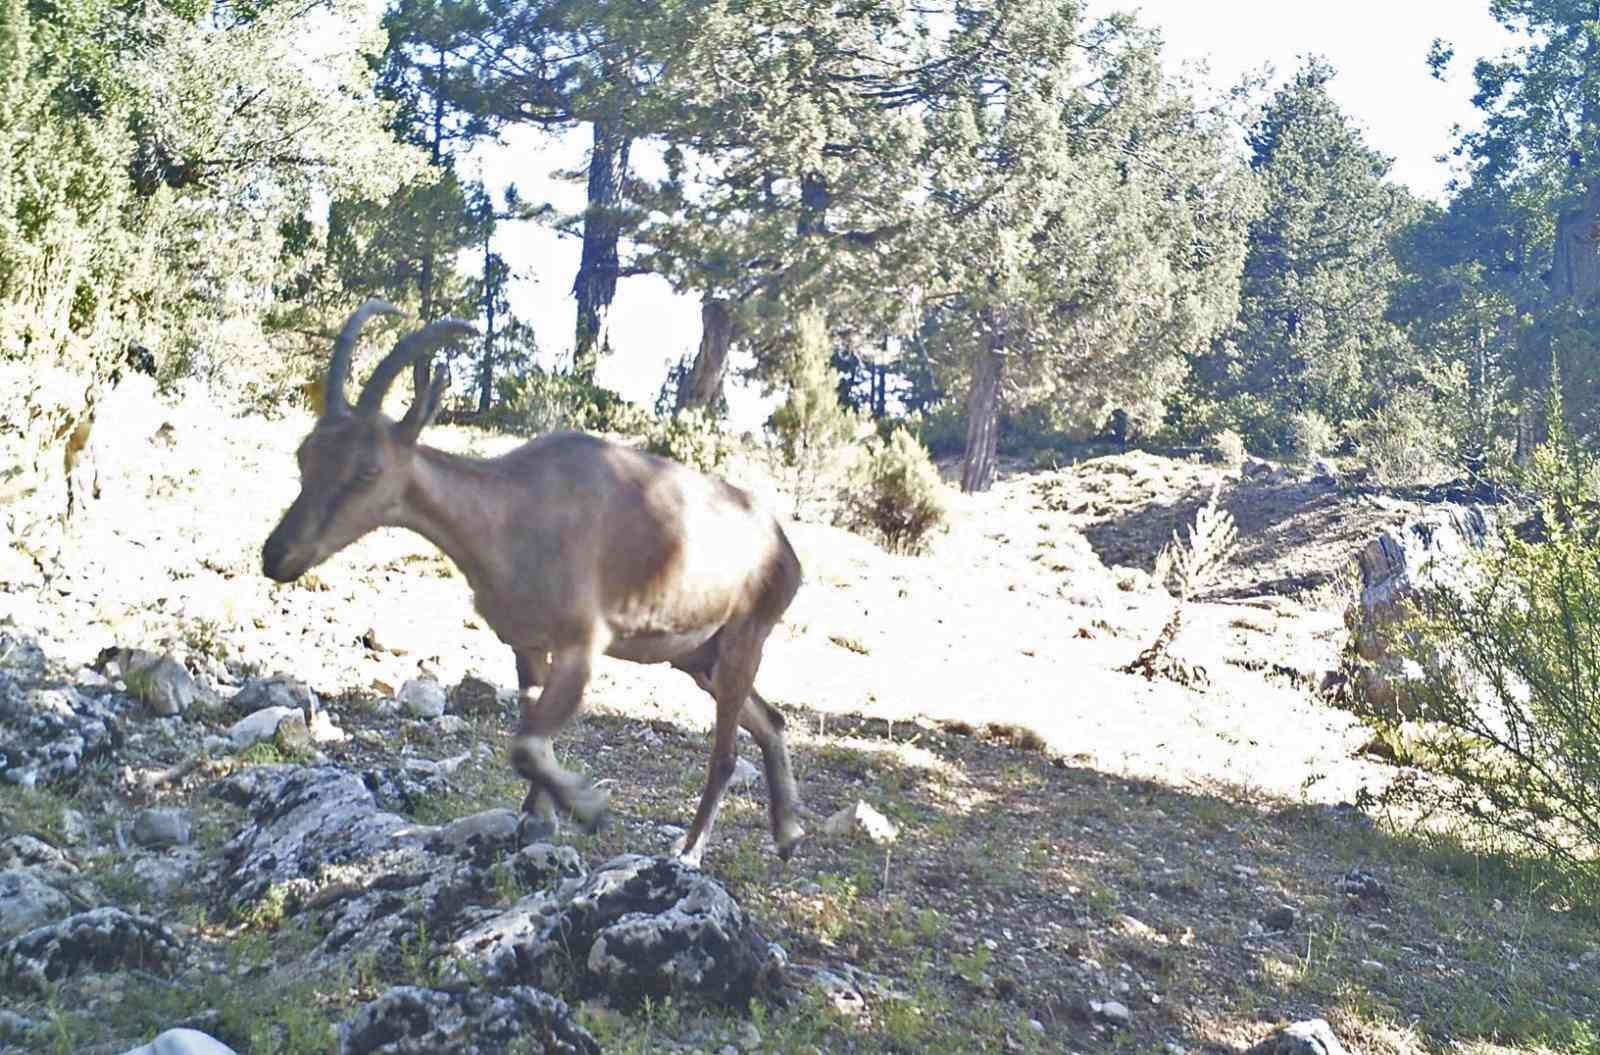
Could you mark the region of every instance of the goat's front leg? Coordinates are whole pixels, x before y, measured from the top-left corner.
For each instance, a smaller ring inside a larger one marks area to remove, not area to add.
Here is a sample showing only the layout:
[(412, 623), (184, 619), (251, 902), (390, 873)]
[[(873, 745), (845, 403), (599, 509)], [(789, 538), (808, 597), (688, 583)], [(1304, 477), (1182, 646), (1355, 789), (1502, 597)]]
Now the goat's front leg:
[[(522, 817), (518, 830), (519, 842), (522, 846), (534, 842), (553, 840), (559, 833), (560, 827), (555, 798), (541, 783), (532, 782), (522, 807)], [(548, 682), (551, 663), (548, 652), (543, 647), (535, 649), (515, 649), (516, 665), (519, 686), (519, 699)], [(550, 746), (547, 739), (541, 753)]]
[(569, 722), (580, 706), (596, 650), (591, 647), (569, 647), (555, 651), (544, 689), (536, 696), (529, 685), (519, 693), (521, 713), (511, 753), (512, 766), (530, 782), (530, 792), (523, 808), (538, 810), (542, 807), (541, 793), (546, 793), (588, 831), (596, 830), (603, 821), (607, 803), (606, 794), (557, 762), (549, 739)]

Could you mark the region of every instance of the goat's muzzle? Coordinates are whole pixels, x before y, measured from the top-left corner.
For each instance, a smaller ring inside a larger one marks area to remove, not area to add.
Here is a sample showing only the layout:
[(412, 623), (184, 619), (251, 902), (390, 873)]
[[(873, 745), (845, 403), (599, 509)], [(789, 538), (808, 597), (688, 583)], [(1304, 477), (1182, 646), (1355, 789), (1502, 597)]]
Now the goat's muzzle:
[(291, 582), (308, 570), (311, 562), (293, 552), (294, 548), (287, 541), (281, 524), (265, 542), (262, 551), (262, 570), (267, 577), (281, 583)]

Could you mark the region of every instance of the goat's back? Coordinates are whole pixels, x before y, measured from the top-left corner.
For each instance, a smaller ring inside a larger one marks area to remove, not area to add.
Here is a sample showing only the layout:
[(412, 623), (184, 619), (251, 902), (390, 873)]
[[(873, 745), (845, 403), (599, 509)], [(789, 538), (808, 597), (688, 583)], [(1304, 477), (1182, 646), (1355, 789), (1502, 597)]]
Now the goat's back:
[(614, 622), (680, 626), (720, 623), (741, 612), (776, 621), (793, 598), (801, 578), (800, 562), (775, 516), (739, 487), (672, 461), (584, 432), (549, 433), (502, 457), (503, 468), (538, 495), (540, 520), (558, 536), (541, 542), (547, 554), (552, 543), (570, 564), (565, 572), (596, 587), (597, 600)]

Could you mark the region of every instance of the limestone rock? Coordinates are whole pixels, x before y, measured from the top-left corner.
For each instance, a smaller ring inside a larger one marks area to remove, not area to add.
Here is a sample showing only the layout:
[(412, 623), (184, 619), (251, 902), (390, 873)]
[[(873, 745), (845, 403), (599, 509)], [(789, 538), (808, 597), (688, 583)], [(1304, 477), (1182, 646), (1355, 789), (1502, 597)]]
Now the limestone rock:
[(420, 719), (436, 719), (445, 713), (447, 702), (445, 690), (438, 682), (430, 679), (412, 679), (403, 684), (396, 697), (409, 714)]
[(896, 825), (873, 807), (859, 800), (852, 805), (843, 808), (827, 818), (823, 824), (823, 832), (833, 836), (842, 836), (857, 832), (880, 845), (891, 845), (898, 837), (899, 831)]
[(146, 971), (170, 969), (176, 964), (181, 950), (176, 936), (159, 921), (112, 907), (102, 907), (27, 931), (0, 947), (0, 976), (25, 990), (43, 994), (51, 984), (82, 972), (101, 972), (135, 968)]
[(185, 809), (153, 808), (142, 811), (135, 820), (132, 832), (133, 841), (148, 848), (161, 848), (185, 845), (189, 842), (193, 825), (193, 812)]
[(237, 716), (247, 716), (267, 708), (292, 708), (310, 713), (317, 709), (319, 702), (315, 694), (305, 683), (286, 675), (278, 674), (268, 678), (254, 678), (247, 680), (228, 701), (228, 708)]
[(124, 708), (132, 706), (127, 698), (116, 694), (86, 694), (69, 685), (45, 686), (24, 682), (0, 670), (0, 780), (25, 787), (67, 781), (77, 776), (85, 760), (112, 755), (123, 742), (122, 721)]
[(499, 716), (503, 712), (501, 690), (488, 680), (469, 674), (450, 692), (449, 708), (453, 713), (464, 716)]
[(1413, 614), (1415, 598), (1426, 591), (1440, 587), (1464, 592), (1476, 583), (1469, 556), (1489, 543), (1489, 527), (1481, 508), (1446, 504), (1433, 509), (1393, 530), (1384, 531), (1356, 557), (1362, 584), (1360, 595), (1344, 615), (1359, 657), (1366, 662), (1356, 682), (1369, 704), (1399, 717), (1417, 717), (1416, 705), (1408, 688), (1433, 673), (1393, 653), (1388, 638), (1394, 627)]
[(228, 736), (236, 748), (243, 750), (258, 742), (273, 739), (284, 724), (298, 721), (304, 731), (304, 716), (298, 707), (272, 706), (257, 711), (233, 724), (228, 731)]
[(177, 1028), (164, 1031), (149, 1043), (128, 1051), (123, 1055), (238, 1055), (233, 1049), (205, 1033), (193, 1029)]
[[(401, 833), (416, 827), (409, 819), (380, 809), (360, 776), (331, 766), (277, 768), (277, 772), (260, 778), (246, 799), (253, 817), (223, 849), (220, 881), (230, 904), (241, 907), (252, 903), (274, 885), (317, 875), (324, 869), (375, 858), (401, 844)], [(230, 792), (223, 788), (216, 793), (229, 798)]]
[(71, 914), (71, 904), (65, 896), (36, 875), (33, 870), (17, 868), (0, 871), (0, 941), (47, 924)]
[(520, 818), (516, 811), (503, 807), (494, 808), (457, 819), (441, 827), (433, 839), (436, 847), (456, 852), (476, 853), (487, 851), (497, 855), (511, 849), (515, 842)]
[(65, 852), (32, 835), (23, 833), (9, 837), (0, 843), (0, 869), (30, 868), (68, 873), (78, 872), (78, 868)]
[(169, 654), (126, 648), (109, 648), (101, 651), (95, 666), (110, 677), (122, 679), (131, 693), (141, 700), (155, 717), (173, 717), (186, 714), (192, 709), (203, 712), (215, 711), (220, 705), (220, 698), (210, 686), (193, 676), (183, 664)]
[(1345, 1049), (1327, 1022), (1319, 1018), (1299, 1022), (1281, 1028), (1250, 1048), (1245, 1055), (1345, 1055)]
[(673, 859), (626, 855), (613, 860), (583, 880), (569, 880), (556, 891), (533, 895), (467, 931), (451, 945), (447, 953), (465, 973), (498, 985), (525, 982), (553, 985), (563, 973), (577, 966), (583, 991), (604, 993), (609, 1001), (624, 1007), (677, 993), (742, 1007), (754, 991), (773, 982), (777, 970), (769, 948), (725, 889), (710, 877)]
[(543, 888), (565, 880), (581, 878), (585, 875), (585, 870), (577, 851), (571, 846), (546, 843), (534, 843), (520, 849), (512, 859), (512, 867), (519, 880), (528, 888)]
[(576, 1022), (565, 1002), (526, 985), (493, 992), (473, 990), (457, 993), (399, 985), (359, 1010), (339, 1026), (339, 1055), (490, 1055), (517, 1047), (557, 1055), (597, 1055), (601, 1048), (591, 1035)]

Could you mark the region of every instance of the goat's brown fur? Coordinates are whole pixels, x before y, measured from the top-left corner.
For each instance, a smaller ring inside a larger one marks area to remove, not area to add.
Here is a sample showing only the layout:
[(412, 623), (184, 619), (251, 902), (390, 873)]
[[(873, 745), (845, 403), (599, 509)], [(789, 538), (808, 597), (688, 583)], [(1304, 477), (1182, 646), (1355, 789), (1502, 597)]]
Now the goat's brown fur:
[[(428, 375), (427, 358), (435, 347), (472, 329), (449, 319), (411, 334), (379, 365), (355, 409), (346, 402), (342, 388), (350, 352), (365, 317), (394, 309), (369, 301), (345, 324), (330, 367), (324, 413), (298, 450), (303, 489), (263, 547), (263, 571), (276, 580), (289, 582), (379, 525), (404, 526), (428, 538), (453, 560), (470, 584), (479, 613), (516, 656), (521, 704), (512, 764), (531, 784), (523, 811), (549, 825), (558, 804), (591, 828), (604, 817), (605, 795), (556, 763), (549, 741), (579, 709), (593, 661), (602, 654), (642, 663), (666, 662), (687, 673), (717, 701), (717, 722), (709, 772), (697, 812), (679, 853), (698, 863), (734, 764), (737, 726), (747, 728), (763, 752), (776, 850), (786, 859), (804, 833), (779, 712), (753, 691), (765, 640), (791, 602), (801, 582), (801, 566), (779, 523), (741, 490), (676, 463), (586, 434), (567, 432), (542, 436), (496, 459), (464, 458), (416, 443), (437, 407), (443, 374)], [(398, 423), (378, 412), (384, 391), (408, 362), (414, 364), (418, 401)]]

